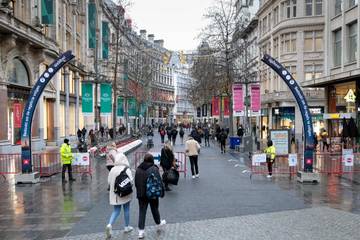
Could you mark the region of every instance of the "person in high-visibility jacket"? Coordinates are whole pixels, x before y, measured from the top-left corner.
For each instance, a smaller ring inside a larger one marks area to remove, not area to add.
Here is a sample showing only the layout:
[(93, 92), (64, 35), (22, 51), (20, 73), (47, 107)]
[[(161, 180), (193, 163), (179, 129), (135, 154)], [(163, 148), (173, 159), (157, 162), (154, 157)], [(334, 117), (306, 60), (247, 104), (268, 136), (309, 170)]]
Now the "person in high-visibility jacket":
[(69, 143), (69, 139), (66, 139), (65, 137), (64, 142), (61, 146), (60, 151), (62, 166), (62, 178), (63, 182), (66, 182), (65, 177), (66, 168), (68, 169), (69, 181), (75, 181), (75, 180), (72, 176), (72, 166), (71, 166), (73, 158), (73, 155), (71, 151), (71, 147)]
[(276, 154), (276, 149), (274, 145), (273, 147), (273, 143), (270, 139), (267, 144), (267, 148), (264, 151), (264, 152), (266, 155), (267, 163), (268, 167), (268, 171), (269, 173), (267, 177), (270, 178), (272, 177), (272, 166), (275, 160)]

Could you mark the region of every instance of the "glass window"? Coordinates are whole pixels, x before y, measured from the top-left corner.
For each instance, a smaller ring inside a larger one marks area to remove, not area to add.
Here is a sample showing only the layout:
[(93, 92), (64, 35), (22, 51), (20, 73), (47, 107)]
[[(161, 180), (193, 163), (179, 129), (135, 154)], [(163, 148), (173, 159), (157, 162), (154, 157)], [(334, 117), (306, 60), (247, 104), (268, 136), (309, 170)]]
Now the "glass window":
[(315, 65), (314, 68), (314, 75), (315, 79), (320, 78), (322, 77), (323, 73), (323, 65)]
[(349, 44), (348, 51), (348, 61), (351, 62), (356, 61), (357, 53), (357, 22), (348, 26), (348, 34), (349, 32), (348, 41), (348, 46)]
[(275, 58), (278, 57), (279, 53), (278, 55), (279, 46), (278, 48), (279, 44), (278, 38), (276, 38), (275, 37), (274, 41), (273, 45), (274, 43), (273, 50), (273, 55)]
[(313, 78), (313, 65), (308, 65), (304, 67), (305, 75), (305, 79), (306, 81), (314, 79)]
[(322, 15), (322, 0), (315, 0), (315, 15)]
[(341, 59), (342, 51), (341, 47), (342, 47), (341, 37), (342, 33), (341, 29), (339, 30), (338, 30), (333, 33), (334, 43), (334, 66), (338, 66), (341, 65)]
[(305, 0), (305, 15), (308, 16), (312, 16), (313, 12), (312, 14), (313, 3), (313, 0)]
[(335, 15), (341, 14), (342, 10), (342, 0), (335, 0)]
[(323, 66), (319, 64), (317, 65), (305, 65), (304, 69), (305, 75), (305, 80), (312, 80), (317, 78), (321, 78), (323, 74)]
[(8, 73), (9, 80), (7, 80), (11, 83), (25, 86), (29, 86), (30, 84), (28, 72), (24, 64), (20, 59), (16, 58), (14, 58), (12, 62), (9, 64), (7, 73)]
[(291, 48), (292, 52), (295, 52), (296, 50), (296, 33), (291, 33)]
[(313, 51), (313, 32), (311, 31), (309, 32), (305, 32), (304, 35), (304, 50), (307, 51)]
[(315, 31), (315, 51), (322, 51), (323, 49), (323, 32), (321, 31)]
[(349, 0), (349, 8), (350, 8), (356, 5), (357, 3), (358, 5), (358, 0)]

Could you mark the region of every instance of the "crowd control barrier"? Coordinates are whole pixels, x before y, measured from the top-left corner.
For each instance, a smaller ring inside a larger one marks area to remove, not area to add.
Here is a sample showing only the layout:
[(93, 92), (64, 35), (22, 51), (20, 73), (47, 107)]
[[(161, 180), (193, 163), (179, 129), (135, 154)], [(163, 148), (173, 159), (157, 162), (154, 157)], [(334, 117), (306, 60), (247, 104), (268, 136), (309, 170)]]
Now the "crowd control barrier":
[[(184, 178), (186, 178), (187, 167), (186, 154), (183, 152), (174, 152), (174, 155), (177, 160), (177, 163), (179, 167), (177, 169), (180, 174), (183, 174)], [(154, 156), (155, 164), (160, 165), (160, 152), (135, 152), (134, 157), (134, 165), (135, 169), (138, 167), (143, 160), (146, 153), (149, 153), (153, 155)], [(162, 169), (160, 166), (160, 171), (162, 171)]]

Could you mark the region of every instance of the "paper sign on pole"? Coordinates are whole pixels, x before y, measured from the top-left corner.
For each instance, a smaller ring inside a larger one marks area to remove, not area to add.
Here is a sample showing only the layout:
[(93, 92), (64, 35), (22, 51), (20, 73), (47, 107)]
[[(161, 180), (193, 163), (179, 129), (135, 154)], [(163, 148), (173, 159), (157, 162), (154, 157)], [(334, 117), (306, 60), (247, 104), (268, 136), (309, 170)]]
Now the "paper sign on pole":
[(352, 154), (350, 155), (349, 153), (348, 155), (344, 155), (343, 157), (345, 164), (345, 166), (350, 167), (354, 166), (354, 155)]
[(288, 157), (289, 167), (293, 167), (297, 166), (297, 154), (289, 154)]
[(74, 160), (72, 164), (73, 165), (88, 166), (90, 163), (90, 158), (89, 153), (74, 153)]
[(258, 166), (262, 163), (265, 163), (266, 161), (266, 154), (254, 154), (252, 157), (252, 165), (254, 166)]

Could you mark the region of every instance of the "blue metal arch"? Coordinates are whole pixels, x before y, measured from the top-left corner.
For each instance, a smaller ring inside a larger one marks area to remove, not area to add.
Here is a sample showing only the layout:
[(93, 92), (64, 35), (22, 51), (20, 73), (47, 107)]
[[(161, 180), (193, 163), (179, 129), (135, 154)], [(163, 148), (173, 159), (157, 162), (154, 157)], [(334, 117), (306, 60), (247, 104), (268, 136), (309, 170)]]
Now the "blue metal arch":
[(308, 106), (307, 101), (300, 87), (289, 71), (284, 67), (276, 60), (266, 53), (261, 60), (275, 71), (284, 81), (290, 89), (299, 107), (302, 117), (304, 129), (305, 138), (304, 159), (304, 172), (312, 172), (313, 170), (314, 138), (314, 134), (311, 114)]
[(28, 100), (24, 109), (22, 117), (21, 134), (21, 142), (22, 172), (25, 173), (32, 173), (32, 164), (31, 141), (31, 129), (33, 117), (38, 101), (46, 86), (53, 76), (68, 62), (75, 57), (71, 51), (67, 51), (58, 57), (45, 71), (39, 78), (36, 83), (32, 89)]

